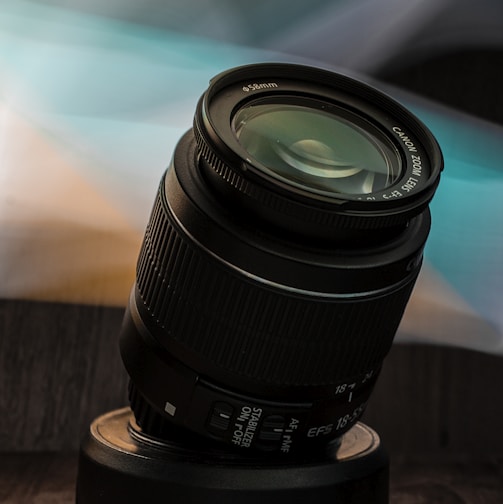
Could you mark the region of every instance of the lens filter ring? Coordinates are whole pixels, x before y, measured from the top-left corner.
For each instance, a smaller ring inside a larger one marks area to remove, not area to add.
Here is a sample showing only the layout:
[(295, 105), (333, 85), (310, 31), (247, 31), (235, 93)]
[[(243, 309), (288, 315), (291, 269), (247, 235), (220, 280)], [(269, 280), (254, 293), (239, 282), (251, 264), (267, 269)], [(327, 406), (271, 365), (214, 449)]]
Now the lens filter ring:
[[(365, 84), (345, 76), (314, 68), (285, 64), (265, 64), (241, 67), (217, 76), (199, 102), (194, 121), (194, 131), (200, 154), (201, 169), (216, 191), (260, 217), (284, 227), (296, 228), (302, 233), (326, 234), (327, 226), (339, 229), (373, 230), (400, 226), (425, 209), (434, 194), (443, 165), (441, 152), (433, 136), (421, 122), (393, 99)], [(248, 84), (252, 76), (256, 84)]]

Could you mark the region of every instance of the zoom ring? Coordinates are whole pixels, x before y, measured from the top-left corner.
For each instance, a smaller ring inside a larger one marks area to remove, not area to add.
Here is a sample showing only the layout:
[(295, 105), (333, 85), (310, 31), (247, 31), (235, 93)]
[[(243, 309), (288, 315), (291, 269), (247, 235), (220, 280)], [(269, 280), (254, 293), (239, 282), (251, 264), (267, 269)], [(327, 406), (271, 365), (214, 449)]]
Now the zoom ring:
[(282, 386), (321, 386), (337, 384), (349, 377), (362, 376), (370, 370), (377, 369), (388, 351), (413, 285), (414, 277), (393, 292), (369, 298), (360, 302), (292, 296), (249, 279), (243, 274), (239, 275), (218, 261), (192, 241), (175, 224), (162, 195), (163, 180), (157, 197), (141, 250), (137, 272), (137, 286), (145, 309), (158, 327), (156, 335), (160, 343), (169, 347), (171, 339), (219, 369), (254, 381)]

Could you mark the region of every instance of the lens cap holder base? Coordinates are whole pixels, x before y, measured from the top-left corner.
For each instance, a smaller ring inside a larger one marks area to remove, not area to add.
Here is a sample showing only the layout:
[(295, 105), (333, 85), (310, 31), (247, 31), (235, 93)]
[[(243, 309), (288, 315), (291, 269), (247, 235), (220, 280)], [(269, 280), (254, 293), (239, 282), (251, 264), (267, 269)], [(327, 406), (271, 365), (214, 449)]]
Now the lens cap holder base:
[(342, 436), (340, 445), (332, 453), (324, 452), (305, 460), (285, 461), (263, 455), (259, 460), (233, 451), (207, 451), (203, 445), (199, 451), (194, 443), (186, 445), (178, 439), (158, 441), (142, 435), (129, 408), (110, 412), (97, 418), (92, 424), (80, 452), (76, 499), (76, 504), (98, 504), (116, 502), (135, 504), (139, 502), (181, 504), (201, 503), (212, 504), (252, 504), (260, 500), (261, 504), (284, 502), (291, 504), (323, 503), (338, 504), (388, 504), (389, 468), (388, 459), (377, 434), (361, 422)]

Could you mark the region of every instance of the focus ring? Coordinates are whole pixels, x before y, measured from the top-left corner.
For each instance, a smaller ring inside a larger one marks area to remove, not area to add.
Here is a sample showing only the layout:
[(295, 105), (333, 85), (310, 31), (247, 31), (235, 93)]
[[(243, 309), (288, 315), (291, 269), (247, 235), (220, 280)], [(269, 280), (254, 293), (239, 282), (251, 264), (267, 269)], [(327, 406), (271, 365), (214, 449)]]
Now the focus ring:
[(350, 377), (355, 377), (378, 367), (388, 351), (413, 285), (414, 277), (395, 291), (361, 301), (355, 300), (346, 301), (293, 296), (287, 291), (276, 290), (237, 274), (190, 240), (176, 224), (163, 197), (164, 180), (157, 197), (141, 250), (137, 273), (137, 285), (144, 307), (157, 327), (156, 336), (168, 349), (173, 341), (215, 368), (258, 382), (286, 386), (317, 386), (334, 384)]

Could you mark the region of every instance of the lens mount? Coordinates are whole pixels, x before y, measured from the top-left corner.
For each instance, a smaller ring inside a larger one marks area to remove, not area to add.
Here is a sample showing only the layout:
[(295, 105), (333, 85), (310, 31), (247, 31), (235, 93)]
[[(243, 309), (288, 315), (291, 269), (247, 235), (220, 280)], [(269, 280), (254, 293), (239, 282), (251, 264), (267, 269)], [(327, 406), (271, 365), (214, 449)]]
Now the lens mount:
[(199, 102), (194, 121), (194, 130), (205, 175), (216, 191), (269, 224), (306, 236), (338, 241), (351, 240), (358, 236), (378, 236), (377, 230), (402, 226), (426, 207), (434, 194), (442, 167), (442, 155), (434, 138), (421, 122), (390, 97), (359, 81), (321, 69), (287, 64), (263, 64), (240, 67), (216, 76)]

